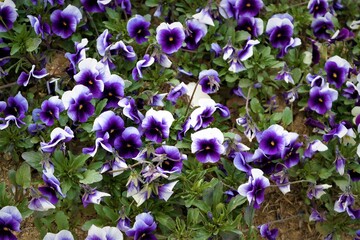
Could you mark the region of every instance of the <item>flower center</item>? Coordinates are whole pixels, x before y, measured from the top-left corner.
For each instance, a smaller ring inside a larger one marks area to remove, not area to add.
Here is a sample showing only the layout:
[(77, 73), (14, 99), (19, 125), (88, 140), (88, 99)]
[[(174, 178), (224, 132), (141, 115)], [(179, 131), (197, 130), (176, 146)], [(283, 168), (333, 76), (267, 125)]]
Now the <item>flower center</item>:
[(322, 100), (324, 99), (320, 98), (317, 100), (321, 103), (324, 101)]
[(270, 142), (271, 146), (275, 146), (275, 142), (273, 140)]
[(110, 96), (110, 97), (114, 95), (110, 92), (109, 94), (108, 92), (108, 96)]
[(66, 28), (67, 24), (65, 21), (64, 21), (62, 22), (63, 26), (65, 26)]
[(248, 25), (247, 30), (251, 32), (252, 30), (253, 29), (249, 26)]
[(79, 106), (79, 110), (80, 110), (84, 107), (83, 106), (81, 103)]
[(335, 78), (337, 78), (337, 74), (335, 73), (334, 73), (331, 75)]
[(129, 148), (133, 146), (132, 145), (128, 143), (125, 145)]
[(280, 33), (278, 33), (277, 36), (279, 38), (283, 35)]
[(137, 32), (139, 35), (142, 31), (142, 29), (139, 29)]
[(174, 40), (173, 37), (169, 37), (169, 41), (172, 42)]
[(49, 114), (52, 115), (53, 115), (52, 111), (49, 111)]
[(3, 227), (3, 230), (6, 231), (10, 231), (10, 229), (6, 227)]
[(315, 10), (318, 10), (320, 8), (317, 6), (316, 5)]
[(112, 129), (111, 128), (110, 133), (112, 133), (116, 130)]
[(93, 83), (90, 79), (88, 83), (91, 85), (93, 85)]
[(212, 148), (210, 146), (206, 146), (205, 149), (206, 150), (210, 150)]
[(246, 7), (250, 8), (248, 7), (251, 7), (251, 5), (252, 4), (248, 3), (247, 2)]

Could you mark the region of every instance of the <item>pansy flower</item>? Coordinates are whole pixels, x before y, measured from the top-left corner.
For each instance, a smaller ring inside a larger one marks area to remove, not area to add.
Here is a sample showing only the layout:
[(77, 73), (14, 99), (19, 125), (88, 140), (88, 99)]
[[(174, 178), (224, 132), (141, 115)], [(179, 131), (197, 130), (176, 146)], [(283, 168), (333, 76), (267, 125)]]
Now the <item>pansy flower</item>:
[(57, 119), (59, 119), (60, 113), (65, 109), (63, 104), (61, 100), (60, 100), (58, 96), (53, 96), (46, 100), (41, 104), (41, 110), (39, 113), (40, 120), (48, 126), (52, 126), (54, 124), (54, 120)]
[(64, 10), (58, 10), (53, 11), (50, 17), (50, 19), (52, 23), (52, 31), (57, 35), (64, 39), (65, 39), (71, 36), (76, 30), (76, 28), (82, 18), (82, 14), (78, 8), (72, 5), (68, 5)]
[(312, 209), (311, 213), (309, 217), (309, 221), (322, 222), (326, 220), (324, 215), (320, 213), (320, 212), (313, 208)]
[(254, 40), (248, 39), (244, 48), (231, 55), (229, 62), (230, 64), (230, 66), (228, 70), (232, 72), (237, 73), (245, 70), (245, 68), (243, 64), (241, 62), (246, 60), (253, 56), (253, 47), (261, 42), (257, 41), (259, 40)]
[(39, 79), (43, 78), (48, 75), (48, 74), (45, 68), (40, 70), (35, 70), (35, 65), (32, 65), (32, 67), (28, 74), (27, 72), (22, 71), (17, 80), (17, 84), (21, 86), (27, 86), (31, 77), (33, 77)]
[(140, 151), (139, 149), (142, 145), (141, 135), (139, 131), (134, 127), (127, 127), (115, 141), (114, 145), (120, 156), (124, 158), (132, 158), (136, 157), (139, 153)]
[(0, 32), (6, 32), (14, 27), (13, 26), (13, 25), (18, 16), (18, 15), (15, 3), (11, 0), (6, 0), (2, 2), (0, 2), (0, 20), (1, 18), (0, 25)]
[(311, 185), (307, 193), (307, 197), (310, 199), (317, 198), (315, 199), (320, 199), (325, 193), (326, 195), (325, 189), (328, 189), (333, 186), (332, 185), (326, 184), (322, 184), (318, 185)]
[(204, 7), (206, 8), (201, 9), (201, 11), (196, 14), (195, 13), (192, 17), (197, 20), (201, 23), (212, 26), (215, 26), (211, 15), (211, 9), (208, 7)]
[(20, 90), (17, 95), (14, 97), (9, 97), (7, 101), (7, 103), (3, 101), (0, 101), (0, 110), (5, 116), (5, 118), (0, 118), (1, 123), (0, 124), (0, 130), (2, 130), (8, 127), (11, 121), (14, 121), (15, 124), (19, 129), (21, 124), (25, 123), (21, 120), (25, 118), (25, 114), (28, 110), (28, 101), (22, 96)]
[(167, 54), (171, 54), (178, 51), (181, 47), (185, 39), (185, 33), (182, 24), (179, 22), (175, 22), (170, 24), (166, 23), (162, 23), (157, 27), (156, 31), (157, 35), (156, 36), (157, 41), (160, 45), (163, 52)]
[(41, 35), (42, 39), (44, 39), (46, 34), (50, 35), (51, 34), (51, 30), (49, 24), (46, 24), (48, 23), (42, 21), (41, 15), (40, 14), (37, 18), (31, 15), (26, 16), (28, 17), (31, 25), (34, 29), (34, 30), (37, 35)]
[(161, 163), (157, 166), (157, 170), (162, 173), (168, 174), (173, 173), (181, 173), (183, 163), (182, 162), (187, 159), (186, 155), (180, 153), (179, 149), (173, 146), (164, 145), (154, 150), (156, 151), (153, 153), (156, 157), (152, 160)]
[(166, 201), (169, 199), (174, 192), (173, 189), (178, 181), (173, 181), (175, 182), (171, 182), (157, 187), (159, 188), (157, 190), (159, 199), (162, 199)]
[(15, 235), (11, 231), (20, 232), (20, 225), (22, 221), (22, 216), (17, 207), (13, 206), (4, 206), (0, 211), (0, 239), (12, 240), (17, 239)]
[(112, 146), (109, 142), (109, 134), (110, 133), (106, 132), (103, 137), (97, 137), (95, 141), (94, 147), (87, 147), (82, 149), (82, 151), (84, 154), (88, 154), (93, 157), (94, 157), (98, 150), (99, 146), (100, 146), (105, 150), (111, 153), (113, 152), (113, 150)]
[(275, 228), (271, 230), (270, 231), (269, 226), (268, 224), (264, 224), (260, 226), (258, 226), (259, 232), (260, 230), (260, 235), (264, 238), (266, 238), (268, 240), (276, 240), (277, 237), (279, 232), (277, 228)]
[(94, 225), (92, 225), (88, 231), (88, 235), (85, 240), (123, 240), (123, 235), (119, 229), (115, 227), (106, 226), (102, 228), (100, 228)]
[(72, 130), (67, 126), (66, 125), (64, 129), (62, 129), (58, 127), (53, 130), (52, 131), (50, 135), (51, 140), (47, 143), (43, 142), (40, 143), (42, 151), (45, 152), (50, 152), (50, 153), (54, 152), (57, 145), (61, 142), (69, 142), (73, 137), (74, 139), (74, 134)]
[(45, 235), (43, 240), (74, 240), (74, 238), (71, 232), (67, 230), (62, 230), (57, 233), (48, 233)]
[(109, 70), (107, 66), (93, 58), (86, 58), (78, 64), (79, 70), (79, 71), (75, 76), (74, 74), (74, 78), (77, 83), (77, 84), (81, 84), (87, 87), (95, 98), (100, 98), (104, 89), (104, 81), (108, 76), (110, 71)]
[(123, 114), (127, 117), (134, 121), (134, 123), (139, 124), (144, 118), (143, 114), (138, 110), (134, 99), (130, 97), (126, 97), (126, 98), (121, 99), (118, 103), (119, 106), (123, 108)]
[(142, 213), (138, 215), (137, 215), (135, 219), (135, 222), (132, 228), (126, 231), (126, 235), (130, 237), (134, 237), (134, 240), (148, 239), (149, 240), (155, 240), (157, 239), (153, 233), (156, 230), (157, 226), (156, 222), (154, 220), (153, 216), (149, 213)]
[(65, 57), (69, 60), (71, 64), (71, 68), (73, 72), (73, 74), (76, 74), (77, 70), (77, 64), (83, 60), (86, 59), (86, 51), (90, 48), (86, 48), (88, 42), (89, 41), (85, 38), (80, 41), (82, 42), (75, 42), (75, 53), (68, 53), (70, 52), (65, 53)]
[(186, 23), (185, 35), (186, 35), (185, 41), (187, 49), (193, 50), (197, 48), (201, 39), (207, 34), (207, 29), (206, 25), (202, 23), (195, 19), (190, 19), (192, 20), (187, 20)]
[(97, 50), (100, 55), (101, 56), (105, 56), (106, 50), (111, 44), (110, 38), (113, 36), (110, 34), (108, 29), (105, 29), (98, 37), (96, 41), (96, 46)]
[(219, 5), (219, 12), (222, 17), (226, 19), (231, 18), (238, 18), (238, 12), (236, 6), (237, 0), (221, 0), (220, 4)]
[(125, 84), (123, 79), (119, 76), (115, 74), (111, 74), (110, 76), (104, 79), (104, 89), (102, 93), (102, 98), (107, 99), (106, 109), (112, 108), (114, 108), (118, 107), (118, 103), (120, 99), (124, 97), (124, 92)]
[(43, 212), (47, 211), (51, 209), (55, 209), (56, 208), (46, 197), (39, 195), (35, 197), (34, 197), (29, 201), (28, 208), (31, 210), (35, 211), (39, 211)]
[(322, 152), (328, 150), (328, 147), (319, 140), (315, 140), (311, 142), (310, 142), (304, 152), (304, 157), (307, 158), (312, 158), (312, 157), (315, 153), (316, 152)]
[(333, 89), (328, 87), (328, 83), (327, 85), (321, 88), (316, 86), (311, 88), (310, 92), (310, 96), (308, 101), (308, 105), (310, 109), (318, 113), (319, 114), (325, 114), (329, 109), (330, 111), (332, 107), (332, 103), (337, 100), (338, 96), (338, 92), (337, 91)]
[(80, 0), (81, 3), (85, 10), (89, 12), (96, 13), (103, 12), (105, 11), (105, 7), (109, 2), (110, 4), (111, 0)]
[(73, 121), (86, 122), (90, 116), (92, 116), (95, 111), (95, 108), (90, 101), (91, 101), (92, 97), (92, 93), (90, 91), (86, 86), (80, 85), (76, 85), (71, 91), (67, 91), (63, 94), (62, 99), (62, 101), (66, 110), (68, 110), (68, 115)]
[(157, 143), (159, 143), (164, 139), (169, 138), (170, 128), (174, 120), (174, 119), (172, 115), (169, 111), (163, 110), (156, 111), (151, 108), (151, 109), (147, 111), (145, 117), (142, 122), (141, 126), (143, 129), (144, 134), (146, 138)]
[(146, 68), (151, 66), (155, 61), (154, 57), (150, 56), (149, 54), (145, 54), (142, 60), (140, 60), (136, 63), (136, 67), (133, 69), (132, 74), (133, 79), (136, 81), (140, 80), (142, 77), (143, 79), (142, 68)]
[(310, 0), (307, 7), (309, 10), (310, 14), (313, 14), (314, 18), (317, 18), (318, 16), (322, 17), (323, 16), (327, 13), (328, 5), (328, 1), (326, 0)]
[(311, 27), (313, 30), (314, 35), (319, 39), (323, 39), (326, 40), (331, 38), (330, 34), (326, 31), (330, 30), (334, 30), (334, 25), (332, 21), (332, 17), (333, 17), (331, 13), (327, 12), (324, 16), (318, 17), (314, 19), (311, 25)]
[(252, 205), (257, 209), (261, 206), (260, 205), (264, 200), (264, 196), (265, 190), (270, 184), (269, 180), (265, 177), (263, 175), (263, 171), (259, 169), (252, 169), (251, 171), (251, 175), (249, 176), (248, 183), (243, 184), (239, 186), (238, 191), (240, 195), (247, 197), (248, 202)]
[(348, 61), (338, 56), (333, 56), (326, 61), (324, 68), (327, 74), (327, 80), (330, 84), (334, 84), (337, 88), (341, 88), (341, 87), (345, 82), (351, 66), (350, 65)]
[(267, 155), (281, 154), (285, 150), (286, 142), (286, 136), (288, 133), (282, 126), (275, 124), (273, 125), (272, 125), (261, 134), (259, 141), (259, 148)]
[(150, 36), (149, 28), (150, 24), (143, 16), (139, 15), (136, 15), (130, 19), (127, 24), (127, 31), (129, 35), (131, 38), (135, 38), (135, 41), (139, 44), (141, 44), (147, 41), (148, 41), (147, 37)]
[(242, 17), (238, 19), (236, 29), (239, 30), (247, 31), (251, 36), (256, 38), (262, 34), (264, 30), (264, 24), (262, 19), (258, 18), (251, 17), (247, 16), (242, 16)]
[(264, 4), (262, 0), (237, 0), (235, 5), (237, 12), (238, 16), (248, 16), (253, 17), (259, 14), (260, 10), (264, 7)]
[(99, 204), (103, 197), (111, 196), (110, 194), (96, 190), (96, 188), (92, 188), (88, 186), (84, 186), (85, 192), (83, 196), (82, 197), (82, 201), (83, 205), (85, 208), (91, 203), (95, 204)]
[(116, 4), (116, 6), (120, 6), (124, 11), (127, 15), (131, 15), (132, 13), (132, 8), (131, 1), (129, 0), (115, 0)]
[(195, 154), (197, 160), (202, 163), (206, 163), (209, 162), (214, 163), (220, 160), (220, 155), (225, 152), (225, 148), (223, 145), (224, 140), (224, 136), (222, 132), (217, 128), (207, 128), (191, 134), (191, 138), (192, 142), (191, 147), (191, 152)]
[(167, 96), (167, 100), (169, 100), (174, 106), (176, 103), (176, 102), (178, 99), (179, 98), (187, 93), (188, 91), (187, 85), (182, 82), (170, 90), (169, 94)]
[(199, 73), (199, 84), (202, 88), (202, 91), (205, 93), (209, 94), (214, 93), (218, 91), (220, 87), (219, 85), (220, 81), (218, 74), (218, 72), (212, 69), (208, 70), (204, 70)]
[(124, 128), (124, 123), (123, 119), (119, 116), (118, 116), (112, 111), (107, 111), (102, 113), (96, 118), (94, 122), (92, 131), (96, 131), (96, 137), (99, 138), (103, 138), (107, 132), (109, 135), (108, 140), (111, 145), (113, 145), (117, 137), (119, 137), (122, 132), (123, 132)]

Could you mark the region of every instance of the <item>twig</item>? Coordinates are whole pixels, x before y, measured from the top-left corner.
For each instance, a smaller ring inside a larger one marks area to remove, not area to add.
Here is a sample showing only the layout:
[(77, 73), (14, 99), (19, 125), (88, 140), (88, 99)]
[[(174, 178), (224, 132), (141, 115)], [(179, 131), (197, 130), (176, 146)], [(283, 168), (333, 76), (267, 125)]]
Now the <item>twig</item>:
[(17, 84), (17, 82), (13, 82), (11, 83), (10, 83), (0, 86), (0, 89), (4, 89), (5, 88), (10, 87)]

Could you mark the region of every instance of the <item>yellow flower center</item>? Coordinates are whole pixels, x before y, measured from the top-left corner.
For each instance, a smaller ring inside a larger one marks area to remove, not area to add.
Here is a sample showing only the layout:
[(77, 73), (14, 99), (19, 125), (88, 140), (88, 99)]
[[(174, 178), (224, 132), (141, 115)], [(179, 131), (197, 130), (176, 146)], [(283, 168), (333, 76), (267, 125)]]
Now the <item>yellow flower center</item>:
[(79, 110), (80, 110), (84, 107), (83, 106), (81, 103), (79, 106)]
[(319, 98), (318, 100), (321, 104), (323, 102), (322, 98)]
[(250, 8), (248, 7), (251, 7), (251, 5), (252, 4), (248, 3), (247, 2), (246, 7)]
[(277, 35), (278, 38), (282, 36), (281, 32), (280, 34), (279, 32)]
[(172, 42), (174, 40), (173, 37), (169, 37), (169, 41)]
[(275, 146), (275, 142), (273, 141), (270, 142), (271, 146)]
[(335, 73), (334, 73), (331, 75), (335, 78), (337, 78), (337, 74)]

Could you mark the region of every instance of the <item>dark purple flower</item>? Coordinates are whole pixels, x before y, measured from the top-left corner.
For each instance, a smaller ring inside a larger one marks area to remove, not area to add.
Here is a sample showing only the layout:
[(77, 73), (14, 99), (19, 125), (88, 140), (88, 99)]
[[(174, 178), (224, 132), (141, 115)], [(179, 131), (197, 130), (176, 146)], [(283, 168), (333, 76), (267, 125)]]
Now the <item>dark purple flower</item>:
[(55, 234), (53, 233), (48, 233), (45, 235), (43, 240), (74, 240), (74, 238), (71, 232), (67, 230), (62, 230)]
[(142, 60), (140, 60), (136, 63), (136, 67), (132, 70), (132, 76), (135, 81), (139, 81), (142, 77), (143, 79), (142, 68), (146, 68), (151, 66), (155, 61), (154, 57), (153, 57), (148, 54), (146, 54)]
[(157, 225), (153, 217), (150, 213), (142, 213), (138, 215), (137, 214), (135, 221), (135, 222), (132, 228), (126, 231), (126, 235), (130, 237), (134, 237), (134, 240), (139, 240), (144, 239), (151, 240), (155, 240), (157, 239), (153, 233), (156, 229)]
[(317, 185), (311, 184), (307, 193), (307, 197), (310, 199), (317, 198), (315, 199), (320, 199), (320, 197), (327, 193), (324, 190), (329, 188), (333, 186), (331, 185), (325, 184)]
[(161, 143), (162, 140), (168, 138), (169, 136), (170, 131), (170, 127), (173, 123), (174, 119), (172, 115), (169, 111), (163, 110), (156, 111), (151, 108), (151, 109), (147, 111), (145, 117), (142, 122), (141, 126), (146, 137), (148, 139), (157, 143)]
[(70, 37), (76, 30), (77, 25), (80, 21), (82, 19), (82, 15), (80, 11), (77, 7), (70, 5), (69, 5), (62, 11), (60, 10), (56, 10), (51, 14), (50, 19), (52, 23), (52, 31), (57, 35), (64, 39)]
[(50, 209), (55, 209), (55, 207), (46, 197), (42, 196), (36, 196), (38, 197), (33, 197), (29, 202), (28, 207), (30, 210), (37, 211), (47, 211)]
[(21, 213), (19, 211), (16, 206), (4, 206), (0, 211), (0, 239), (9, 240), (17, 240), (16, 236), (11, 231), (20, 232), (20, 226), (22, 219)]
[(68, 110), (68, 115), (73, 121), (86, 122), (90, 116), (92, 116), (95, 111), (95, 107), (91, 104), (92, 95), (90, 91), (86, 86), (80, 85), (76, 85), (71, 91), (67, 91), (63, 94), (62, 99), (62, 101), (66, 110)]
[(88, 40), (85, 38), (80, 41), (82, 42), (75, 42), (75, 53), (68, 53), (70, 52), (65, 53), (65, 57), (70, 61), (73, 74), (76, 74), (77, 70), (77, 64), (83, 60), (86, 59), (86, 51), (90, 48), (86, 48), (87, 43), (88, 45)]
[(325, 114), (329, 109), (330, 111), (332, 107), (332, 103), (338, 98), (338, 93), (336, 90), (332, 89), (327, 86), (323, 87), (318, 87), (316, 86), (311, 88), (310, 92), (310, 96), (308, 101), (308, 105), (310, 109), (318, 113), (319, 114)]
[(288, 168), (285, 166), (280, 165), (276, 165), (275, 168), (275, 173), (271, 174), (270, 179), (274, 181), (277, 185), (279, 189), (284, 195), (289, 192), (290, 192), (290, 186), (289, 179)]
[(92, 188), (88, 186), (84, 186), (85, 193), (84, 194), (82, 197), (82, 201), (83, 205), (85, 208), (91, 203), (96, 204), (100, 204), (100, 202), (102, 199), (102, 197), (111, 196), (110, 194), (96, 190), (96, 188)]
[(269, 19), (269, 20), (266, 27), (266, 32), (269, 36), (271, 45), (276, 48), (283, 48), (289, 44), (291, 40), (293, 33), (294, 26), (293, 25), (292, 21), (288, 18), (281, 18), (274, 16)]
[(43, 180), (48, 187), (50, 187), (60, 194), (63, 197), (65, 197), (61, 189), (59, 180), (54, 176), (54, 165), (50, 162), (48, 162), (43, 164), (43, 172), (42, 176)]
[(136, 15), (130, 19), (127, 24), (127, 30), (130, 37), (135, 39), (138, 44), (141, 44), (148, 41), (147, 37), (150, 36), (149, 28), (150, 24), (143, 16), (139, 15)]
[(41, 106), (41, 110), (39, 113), (40, 120), (48, 126), (52, 126), (54, 124), (54, 120), (59, 118), (61, 112), (64, 111), (64, 106), (62, 102), (59, 98), (58, 96), (53, 96), (43, 102)]
[(354, 201), (354, 196), (350, 193), (343, 193), (335, 203), (334, 206), (334, 211), (339, 212), (345, 212), (348, 208), (354, 204), (355, 200)]
[(354, 37), (354, 33), (346, 28), (342, 28), (341, 30), (337, 30), (332, 37), (327, 41), (331, 44), (333, 44), (337, 41), (344, 41)]
[(51, 34), (51, 30), (49, 24), (45, 22), (42, 22), (41, 16), (35, 17), (31, 15), (27, 15), (28, 19), (29, 18), (31, 26), (33, 27), (35, 32), (37, 35), (41, 35), (42, 39), (44, 39), (46, 34), (50, 35)]
[[(4, 47), (0, 47), (0, 56), (2, 56), (2, 58), (6, 58), (1, 60), (0, 61), (0, 67), (4, 66), (4, 65), (10, 61), (10, 59), (5, 57), (11, 56), (10, 55), (10, 48), (6, 46), (2, 46)], [(2, 38), (0, 38), (0, 45), (4, 44), (4, 42)], [(0, 77), (2, 73), (3, 74), (1, 71), (0, 73)]]
[(315, 65), (319, 63), (320, 61), (320, 52), (318, 44), (316, 41), (311, 39), (312, 47), (312, 60), (311, 60), (313, 65)]
[(162, 23), (157, 27), (156, 31), (157, 33), (156, 38), (161, 47), (163, 52), (167, 54), (171, 54), (178, 51), (181, 47), (185, 39), (185, 35), (182, 24), (179, 22), (175, 22), (170, 24), (166, 23)]
[(202, 87), (202, 91), (205, 93), (209, 94), (214, 93), (218, 91), (220, 87), (219, 85), (220, 81), (218, 74), (218, 72), (212, 69), (208, 70), (204, 70), (199, 73), (199, 82), (198, 84)]
[(106, 132), (103, 137), (97, 137), (95, 141), (95, 143), (93, 147), (87, 147), (82, 149), (82, 151), (84, 154), (88, 154), (93, 157), (95, 156), (98, 150), (99, 146), (100, 146), (105, 150), (111, 153), (113, 152), (113, 148), (111, 144), (109, 142), (109, 134), (110, 133)]
[(154, 153), (155, 157), (152, 161), (158, 161), (159, 163), (157, 166), (157, 170), (162, 173), (166, 174), (177, 173), (181, 173), (182, 168), (183, 164), (182, 161), (188, 159), (186, 155), (180, 153), (179, 149), (173, 146), (164, 145), (156, 149)]
[(5, 0), (4, 2), (0, 2), (0, 20), (1, 18), (0, 25), (0, 32), (6, 32), (14, 27), (13, 26), (13, 25), (18, 16), (17, 10), (15, 5), (13, 1), (11, 0)]
[(259, 131), (255, 124), (254, 124), (252, 120), (249, 116), (245, 115), (244, 117), (239, 117), (241, 118), (236, 119), (236, 123), (241, 126), (245, 129), (244, 132), (245, 136), (247, 137), (250, 142), (252, 142), (252, 141)]
[(219, 7), (219, 13), (222, 14), (220, 15), (226, 19), (231, 18), (239, 19), (238, 18), (238, 12), (236, 6), (236, 5), (238, 1), (236, 0), (221, 0)]
[(8, 127), (11, 121), (14, 121), (17, 127), (20, 128), (20, 124), (24, 124), (25, 123), (21, 120), (25, 118), (25, 114), (28, 110), (28, 103), (26, 99), (22, 96), (20, 90), (17, 95), (14, 97), (9, 97), (7, 101), (7, 105), (4, 101), (0, 101), (0, 110), (4, 113), (5, 117), (6, 118), (0, 118), (0, 122), (1, 120), (2, 122), (0, 125), (0, 130), (2, 130)]
[(235, 7), (237, 11), (238, 16), (248, 16), (253, 17), (259, 14), (260, 10), (263, 8), (264, 4), (262, 0), (237, 0), (236, 3)]
[(163, 99), (164, 99), (167, 94), (165, 93), (161, 94), (156, 94), (152, 96), (149, 98), (149, 102), (150, 106), (155, 107), (163, 107), (164, 105)]
[(187, 20), (186, 23), (187, 29), (186, 27), (185, 32), (186, 37), (185, 39), (186, 47), (191, 50), (197, 49), (199, 45), (200, 40), (207, 34), (207, 29), (206, 25), (202, 23), (195, 19), (191, 19), (193, 20)]
[(43, 142), (40, 143), (42, 152), (46, 152), (51, 153), (55, 151), (56, 146), (61, 142), (69, 142), (73, 137), (74, 139), (74, 134), (72, 130), (67, 126), (66, 125), (64, 129), (62, 129), (58, 127), (53, 130), (52, 131), (50, 135), (51, 140), (47, 143)]
[(116, 0), (116, 4), (118, 5), (124, 10), (127, 15), (131, 15), (132, 11), (132, 7), (131, 2), (130, 0)]
[(286, 141), (285, 137), (286, 137), (287, 132), (279, 125), (276, 124), (272, 125), (266, 130), (261, 134), (259, 141), (259, 148), (265, 153), (263, 154), (269, 155), (282, 154), (285, 149)]
[(257, 209), (261, 206), (260, 205), (264, 200), (264, 198), (265, 188), (271, 185), (267, 178), (263, 176), (263, 172), (259, 169), (252, 169), (251, 171), (251, 175), (249, 176), (248, 183), (243, 184), (239, 186), (238, 191), (240, 195), (245, 196), (246, 196), (249, 203), (249, 204), (255, 206), (253, 207)]
[(102, 113), (96, 118), (94, 122), (92, 131), (96, 131), (96, 137), (99, 138), (104, 138), (105, 134), (108, 133), (109, 135), (108, 142), (112, 145), (114, 145), (115, 140), (120, 136), (124, 129), (124, 122), (122, 118), (111, 111), (107, 111)]
[(78, 64), (79, 70), (79, 71), (75, 76), (74, 74), (74, 78), (77, 83), (77, 84), (81, 84), (85, 86), (89, 89), (92, 94), (94, 98), (100, 98), (104, 89), (104, 79), (108, 78), (109, 76), (109, 70), (107, 66), (93, 58), (86, 58)]
[(134, 121), (134, 123), (139, 124), (144, 118), (143, 114), (137, 109), (136, 104), (134, 99), (130, 97), (127, 97), (122, 99), (118, 102), (118, 106), (123, 107), (123, 114), (127, 117)]
[(339, 138), (340, 139), (344, 137), (348, 132), (348, 128), (342, 123), (338, 123), (340, 124), (334, 124), (329, 132), (323, 135), (323, 140), (326, 142), (328, 142), (335, 137)]
[(40, 186), (42, 187), (38, 187), (39, 192), (41, 193), (43, 197), (47, 198), (47, 199), (50, 203), (54, 205), (57, 204), (59, 200), (56, 194), (56, 190), (51, 187), (45, 186)]
[(141, 135), (138, 130), (134, 127), (127, 127), (116, 140), (114, 144), (114, 145), (120, 156), (126, 159), (127, 158), (132, 158), (136, 157), (139, 153), (139, 148), (142, 146)]
[(290, 83), (294, 84), (294, 80), (293, 79), (290, 71), (286, 65), (286, 63), (283, 68), (277, 75), (275, 79), (276, 80), (282, 80), (286, 82), (287, 83), (291, 82)]
[(297, 151), (302, 145), (302, 143), (298, 142), (297, 141), (297, 140), (299, 136), (297, 133), (288, 133), (286, 136), (286, 141), (285, 145), (286, 145), (284, 150), (281, 154), (281, 158), (284, 160), (284, 163), (288, 169), (298, 164), (300, 160), (300, 155)]
[(97, 42), (96, 46), (97, 50), (101, 56), (105, 56), (106, 50), (110, 45), (111, 44), (110, 39), (112, 35), (110, 34), (108, 29), (105, 29), (103, 33), (101, 33), (97, 39), (96, 44)]
[(27, 72), (22, 71), (17, 80), (17, 84), (21, 86), (27, 86), (29, 82), (31, 77), (33, 77), (39, 79), (40, 79), (48, 75), (48, 74), (45, 68), (41, 70), (35, 70), (35, 65), (32, 65), (32, 67), (28, 74)]
[(82, 5), (86, 11), (95, 13), (104, 12), (105, 10), (105, 5), (106, 5), (112, 1), (110, 0), (80, 0), (80, 1)]
[(309, 221), (322, 222), (326, 220), (324, 215), (320, 213), (315, 209), (313, 208), (309, 217)]
[(213, 43), (212, 42), (210, 51), (215, 53), (215, 58), (219, 57), (221, 55), (222, 51), (222, 49), (219, 44), (215, 43)]
[(279, 229), (275, 228), (271, 230), (270, 231), (269, 226), (268, 224), (264, 224), (260, 226), (258, 226), (258, 228), (262, 237), (267, 239), (268, 240), (276, 240), (276, 239), (278, 235), (278, 230)]
[(124, 81), (120, 76), (113, 74), (109, 77), (105, 78), (104, 89), (102, 93), (102, 98), (107, 99), (106, 109), (112, 108), (115, 108), (119, 106), (118, 103), (120, 99), (124, 97), (124, 91), (125, 85)]
[[(259, 40), (254, 40), (248, 39), (244, 48), (240, 50), (239, 50), (230, 57), (230, 66), (228, 70), (232, 72), (237, 73), (246, 69), (241, 62), (242, 61), (244, 61), (251, 57), (253, 54), (253, 47), (261, 42), (257, 41)], [(225, 54), (224, 52), (224, 56), (225, 58)]]
[(251, 175), (251, 171), (252, 167), (248, 164), (251, 162), (252, 162), (252, 158), (253, 154), (248, 152), (235, 152), (235, 155), (233, 161), (234, 166), (239, 170), (248, 174), (249, 175)]
[(263, 32), (264, 28), (263, 20), (259, 18), (257, 18), (246, 16), (242, 16), (244, 17), (239, 18), (237, 22), (237, 26), (236, 29), (239, 30), (247, 31), (251, 36), (256, 38), (256, 37), (260, 36)]
[(191, 147), (191, 152), (195, 154), (198, 161), (202, 163), (206, 163), (209, 162), (214, 163), (220, 160), (220, 155), (225, 152), (225, 147), (222, 145), (224, 141), (224, 135), (219, 129), (215, 128), (207, 128), (191, 134), (191, 138), (192, 142)]
[(334, 84), (337, 88), (341, 88), (344, 83), (345, 82), (351, 66), (350, 66), (349, 62), (342, 58), (338, 56), (333, 56), (326, 61), (324, 68), (327, 74), (327, 80), (330, 84)]
[(125, 216), (121, 216), (117, 224), (117, 228), (119, 229), (123, 232), (125, 232), (130, 229), (131, 225), (131, 222), (129, 218)]
[(192, 18), (197, 20), (201, 23), (212, 26), (215, 26), (211, 15), (211, 10), (209, 6), (205, 6), (207, 7), (201, 9), (201, 11), (196, 14), (193, 15)]
[(318, 39), (322, 39), (326, 40), (331, 38), (330, 34), (326, 31), (330, 30), (334, 30), (334, 25), (331, 20), (333, 16), (329, 12), (324, 15), (324, 16), (314, 19), (311, 25), (314, 34)]
[(328, 1), (326, 0), (310, 0), (307, 7), (309, 10), (310, 14), (313, 14), (314, 19), (315, 18), (324, 16), (327, 12), (328, 6)]
[(166, 201), (169, 199), (174, 192), (173, 189), (176, 184), (179, 181), (175, 181), (167, 184), (164, 184), (158, 187), (157, 192), (158, 190), (158, 195), (159, 199), (162, 199)]
[(315, 153), (316, 152), (322, 152), (328, 150), (328, 147), (319, 140), (315, 140), (311, 142), (310, 142), (304, 152), (304, 155), (302, 155), (306, 158), (312, 158), (312, 157)]
[(321, 87), (325, 86), (325, 80), (322, 76), (318, 75), (314, 74), (316, 75), (307, 74), (306, 78), (308, 83), (310, 83), (311, 87), (318, 86), (316, 87)]
[(174, 105), (175, 105), (179, 97), (183, 96), (184, 95), (188, 92), (188, 89), (185, 83), (182, 82), (170, 90), (169, 94), (167, 96), (167, 100), (168, 100)]

